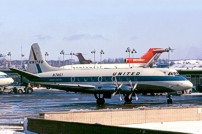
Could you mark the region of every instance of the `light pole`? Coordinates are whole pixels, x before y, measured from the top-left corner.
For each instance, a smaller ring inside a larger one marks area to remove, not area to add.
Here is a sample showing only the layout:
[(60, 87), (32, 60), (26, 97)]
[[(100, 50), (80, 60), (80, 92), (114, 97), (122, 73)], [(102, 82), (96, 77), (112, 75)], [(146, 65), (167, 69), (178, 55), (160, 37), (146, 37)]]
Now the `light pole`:
[(129, 59), (130, 57), (131, 50), (130, 47), (128, 47), (125, 52), (129, 53)]
[(133, 48), (131, 52), (132, 54), (133, 59), (134, 57), (134, 53), (136, 53), (138, 52), (134, 49)]
[(23, 70), (23, 60), (24, 54), (21, 54), (21, 67)]
[(95, 67), (95, 54), (96, 52), (94, 48), (94, 50), (90, 52), (93, 54), (94, 54), (94, 69)]
[(63, 55), (63, 65), (64, 67), (64, 54), (65, 54), (64, 50), (60, 50), (62, 51), (59, 53)]
[(71, 65), (72, 63), (72, 55), (76, 55), (71, 51), (70, 56), (71, 54), (71, 60), (70, 58), (71, 61)]
[(46, 61), (46, 57), (49, 56), (48, 52), (45, 52), (45, 59)]
[(9, 67), (11, 67), (11, 52), (7, 52), (9, 53), (6, 55), (10, 56), (10, 62)]
[(102, 49), (100, 52), (100, 64), (102, 64), (102, 56), (104, 53), (104, 51)]
[(72, 60), (73, 62), (72, 55), (75, 55), (71, 50), (70, 54), (67, 55), (71, 55), (71, 59), (69, 60), (69, 64), (71, 64), (71, 70), (72, 68), (73, 63)]
[(168, 51), (168, 69), (170, 66), (170, 52), (174, 52), (172, 51), (175, 50), (170, 47), (168, 47), (169, 48), (166, 48), (167, 53)]

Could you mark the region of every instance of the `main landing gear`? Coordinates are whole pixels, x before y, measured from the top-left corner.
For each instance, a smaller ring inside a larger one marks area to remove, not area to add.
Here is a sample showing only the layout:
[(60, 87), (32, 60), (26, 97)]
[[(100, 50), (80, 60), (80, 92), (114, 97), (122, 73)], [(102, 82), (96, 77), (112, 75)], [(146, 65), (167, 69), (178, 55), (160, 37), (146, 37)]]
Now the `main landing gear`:
[(99, 93), (98, 95), (100, 96), (97, 96), (97, 94), (94, 94), (94, 95), (97, 100), (96, 103), (97, 101), (97, 105), (104, 105), (105, 104), (105, 100), (103, 96), (102, 98)]
[(167, 100), (167, 104), (172, 104), (173, 103), (172, 99), (172, 95), (168, 95), (167, 97), (168, 99)]
[(129, 95), (126, 95), (124, 98), (125, 104), (132, 104), (132, 96), (130, 99)]

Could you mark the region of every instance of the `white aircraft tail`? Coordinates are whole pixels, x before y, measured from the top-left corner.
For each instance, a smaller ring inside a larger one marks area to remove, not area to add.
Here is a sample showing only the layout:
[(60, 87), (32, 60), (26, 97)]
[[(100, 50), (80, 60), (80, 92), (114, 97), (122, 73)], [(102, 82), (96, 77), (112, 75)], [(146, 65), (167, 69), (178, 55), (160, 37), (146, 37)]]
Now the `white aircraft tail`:
[(39, 46), (38, 43), (33, 43), (31, 47), (29, 59), (27, 69), (28, 72), (36, 74), (36, 73), (40, 73), (44, 72), (53, 71), (61, 70), (61, 68), (53, 67), (48, 64), (45, 60), (42, 54)]

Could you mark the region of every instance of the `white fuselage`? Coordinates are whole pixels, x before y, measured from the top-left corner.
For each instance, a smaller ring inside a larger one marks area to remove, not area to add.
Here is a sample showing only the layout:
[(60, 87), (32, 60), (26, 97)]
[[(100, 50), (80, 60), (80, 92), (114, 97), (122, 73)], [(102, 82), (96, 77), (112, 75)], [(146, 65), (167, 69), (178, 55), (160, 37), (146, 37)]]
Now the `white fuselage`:
[[(172, 69), (164, 69), (142, 68), (135, 68), (133, 69), (97, 69), (75, 70), (70, 70), (56, 71), (46, 72), (38, 74), (42, 79), (41, 83), (42, 82), (49, 83), (53, 83), (58, 84), (56, 83), (65, 84), (71, 84), (75, 85), (76, 84), (81, 86), (84, 85), (102, 86), (104, 92), (104, 87), (106, 84), (109, 88), (109, 85), (115, 85), (118, 81), (118, 83), (123, 85), (121, 91), (124, 92), (131, 92), (130, 81), (133, 83), (138, 83), (138, 91), (136, 92), (156, 92), (177, 91), (191, 89), (193, 85), (192, 83), (181, 76), (175, 75), (173, 74), (177, 74), (176, 70)], [(170, 72), (172, 72), (172, 75), (169, 75)]]
[(116, 64), (75, 64), (62, 66), (59, 68), (66, 69), (118, 69), (119, 67), (119, 69), (123, 68), (121, 69), (132, 68), (142, 67), (147, 63), (118, 63), (120, 64), (114, 63)]
[(0, 72), (0, 87), (9, 85), (13, 83), (15, 81), (13, 79), (6, 74), (2, 72)]

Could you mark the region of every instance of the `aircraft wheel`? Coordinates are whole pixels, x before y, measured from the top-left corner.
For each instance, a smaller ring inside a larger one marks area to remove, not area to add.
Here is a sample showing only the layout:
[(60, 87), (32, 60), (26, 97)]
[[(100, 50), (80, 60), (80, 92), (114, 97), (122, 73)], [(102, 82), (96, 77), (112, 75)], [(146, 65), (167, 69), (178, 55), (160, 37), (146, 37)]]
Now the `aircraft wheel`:
[(27, 87), (26, 92), (27, 94), (31, 94), (33, 91), (34, 90), (30, 87)]
[(172, 104), (173, 103), (172, 99), (172, 95), (168, 95), (167, 98), (168, 96), (167, 103), (168, 104)]
[(167, 104), (172, 104), (173, 102), (171, 98), (167, 99)]
[(130, 97), (128, 95), (124, 97), (125, 103), (132, 103), (132, 98), (128, 98)]
[(104, 105), (105, 103), (105, 99), (103, 98), (98, 98), (97, 100), (97, 104), (100, 105)]
[(16, 95), (18, 92), (17, 90), (19, 90), (15, 87), (14, 86), (13, 91)]
[(18, 92), (18, 94), (22, 94), (23, 93), (22, 89), (19, 89)]

